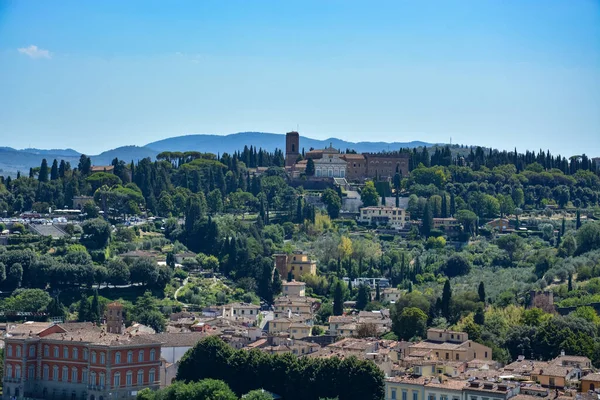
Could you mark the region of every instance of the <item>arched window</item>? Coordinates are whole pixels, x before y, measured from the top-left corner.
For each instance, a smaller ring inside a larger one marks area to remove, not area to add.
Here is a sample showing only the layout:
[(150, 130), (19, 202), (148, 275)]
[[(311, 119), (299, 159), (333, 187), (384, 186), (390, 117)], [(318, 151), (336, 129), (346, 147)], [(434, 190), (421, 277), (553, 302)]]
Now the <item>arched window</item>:
[(83, 356), (85, 358), (83, 359), (87, 361), (89, 357), (89, 353), (88, 349), (84, 349), (83, 352)]
[(126, 386), (132, 386), (132, 375), (133, 377), (132, 371), (128, 371), (126, 374)]
[(29, 357), (35, 357), (35, 347), (34, 345), (30, 345), (29, 348)]
[(115, 364), (120, 364), (121, 362), (121, 354), (120, 352), (116, 352), (115, 357)]
[(128, 351), (127, 356), (127, 363), (132, 363), (133, 361), (133, 353), (132, 351)]
[(48, 379), (49, 381), (49, 367), (48, 365), (44, 365), (43, 368), (43, 379), (47, 381)]
[(73, 383), (77, 383), (78, 381), (78, 372), (77, 368), (73, 367), (71, 371), (71, 382)]
[(49, 357), (49, 347), (50, 346), (46, 345), (45, 344), (43, 352), (44, 356), (45, 357)]
[(14, 377), (13, 376), (13, 368), (11, 364), (8, 364), (6, 370), (6, 376), (10, 378)]
[(138, 362), (143, 362), (144, 360), (144, 350), (140, 350), (138, 354)]
[(91, 356), (91, 363), (95, 363), (97, 362), (97, 358), (96, 353), (95, 351), (92, 351)]
[(53, 366), (53, 378), (52, 376), (53, 381), (58, 381), (59, 379), (59, 369), (57, 365)]
[(105, 385), (105, 374), (101, 372), (99, 376), (99, 386), (104, 387)]
[(138, 386), (143, 385), (144, 372), (141, 368), (137, 373), (137, 379), (136, 383)]
[(17, 365), (15, 369), (15, 378), (17, 379), (21, 379), (21, 366), (19, 365)]
[(16, 357), (21, 357), (21, 347), (22, 346), (18, 345), (16, 347)]
[(35, 366), (32, 364), (31, 363), (28, 367), (28, 374), (27, 379), (32, 380), (36, 379), (35, 378)]
[(62, 381), (64, 382), (68, 382), (69, 373), (68, 368), (69, 367), (63, 366), (62, 369)]
[(63, 349), (63, 358), (68, 359), (69, 357), (69, 350), (67, 346), (64, 346)]
[(85, 384), (87, 381), (88, 383), (88, 370), (84, 368), (82, 371), (82, 377), (81, 382)]
[(150, 352), (150, 361), (155, 361), (155, 357), (156, 353), (154, 349), (153, 348)]
[(101, 364), (105, 364), (106, 362), (106, 356), (104, 352), (101, 352), (100, 355), (100, 362)]
[(93, 370), (90, 375), (90, 385), (95, 385), (97, 384), (96, 375), (96, 374)]
[(56, 359), (57, 358), (59, 357), (59, 350), (58, 346), (54, 346), (53, 351), (53, 355)]
[(153, 384), (155, 381), (155, 370), (153, 369), (152, 368), (149, 372), (149, 384)]
[(119, 372), (116, 372), (114, 375), (113, 383), (113, 387), (116, 388), (120, 387), (121, 382), (120, 379), (121, 377)]
[(72, 351), (72, 358), (76, 360), (78, 359), (78, 350), (77, 348), (73, 348)]
[(7, 355), (8, 357), (12, 357), (13, 353), (13, 347), (12, 345), (8, 345), (7, 348)]

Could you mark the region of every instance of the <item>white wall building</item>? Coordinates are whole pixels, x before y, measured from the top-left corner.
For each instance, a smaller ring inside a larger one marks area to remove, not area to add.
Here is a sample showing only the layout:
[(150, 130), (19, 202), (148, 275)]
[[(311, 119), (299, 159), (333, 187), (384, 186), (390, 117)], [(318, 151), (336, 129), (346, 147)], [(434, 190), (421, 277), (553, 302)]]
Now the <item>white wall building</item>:
[(330, 145), (330, 147), (323, 150), (322, 158), (314, 160), (315, 168), (315, 177), (344, 178), (346, 177), (347, 162), (340, 158), (340, 153)]
[(359, 222), (378, 225), (389, 225), (396, 229), (402, 229), (409, 221), (409, 213), (403, 208), (387, 206), (374, 206), (370, 207), (365, 207), (360, 210)]

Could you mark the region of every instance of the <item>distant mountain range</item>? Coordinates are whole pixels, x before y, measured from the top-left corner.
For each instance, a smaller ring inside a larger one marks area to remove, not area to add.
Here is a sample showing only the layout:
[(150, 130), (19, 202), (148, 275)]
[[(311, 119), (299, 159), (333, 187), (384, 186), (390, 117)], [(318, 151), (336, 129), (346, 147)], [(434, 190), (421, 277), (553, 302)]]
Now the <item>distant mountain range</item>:
[[(162, 151), (193, 151), (208, 152), (216, 154), (230, 153), (243, 150), (244, 146), (252, 146), (269, 151), (285, 148), (285, 134), (280, 134), (257, 132), (242, 132), (228, 135), (220, 135), (198, 134), (173, 137), (149, 143), (142, 147), (133, 145), (120, 147), (90, 156), (94, 165), (108, 165), (115, 158), (129, 162), (149, 157), (153, 159)], [(43, 158), (47, 159), (49, 164), (55, 159), (68, 161), (76, 168), (81, 153), (71, 149), (41, 149), (29, 148), (20, 150), (8, 147), (0, 147), (0, 175), (16, 175), (17, 171), (28, 173), (29, 169), (40, 165)], [(317, 149), (324, 148), (330, 145), (341, 150), (352, 149), (360, 153), (365, 152), (393, 151), (402, 148), (411, 148), (423, 146), (429, 146), (433, 144), (419, 141), (405, 142), (350, 142), (334, 138), (318, 140), (300, 136), (300, 147), (307, 151), (311, 148)]]

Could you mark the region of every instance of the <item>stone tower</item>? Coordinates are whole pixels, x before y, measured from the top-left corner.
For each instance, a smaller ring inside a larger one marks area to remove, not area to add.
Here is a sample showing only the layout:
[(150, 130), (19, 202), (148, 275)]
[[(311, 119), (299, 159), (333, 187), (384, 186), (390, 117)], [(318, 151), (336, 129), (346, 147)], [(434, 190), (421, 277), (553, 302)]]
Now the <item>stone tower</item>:
[(286, 146), (285, 167), (293, 167), (299, 155), (299, 133), (295, 131), (286, 133)]
[(123, 305), (118, 302), (112, 302), (107, 305), (106, 318), (107, 333), (123, 334), (124, 330), (124, 324)]

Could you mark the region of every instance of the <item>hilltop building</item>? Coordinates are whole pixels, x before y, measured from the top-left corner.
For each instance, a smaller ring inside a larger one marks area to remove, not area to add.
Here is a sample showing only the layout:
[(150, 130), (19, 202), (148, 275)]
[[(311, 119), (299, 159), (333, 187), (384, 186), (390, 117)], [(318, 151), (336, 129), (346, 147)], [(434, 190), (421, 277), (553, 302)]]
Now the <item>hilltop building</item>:
[(291, 279), (294, 280), (305, 274), (316, 275), (316, 262), (311, 260), (308, 255), (301, 252), (295, 252), (291, 254), (274, 254), (275, 266), (282, 280), (288, 279), (288, 274), (291, 274)]

